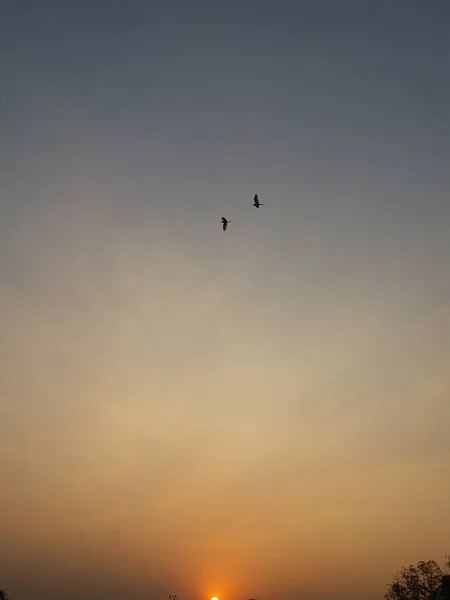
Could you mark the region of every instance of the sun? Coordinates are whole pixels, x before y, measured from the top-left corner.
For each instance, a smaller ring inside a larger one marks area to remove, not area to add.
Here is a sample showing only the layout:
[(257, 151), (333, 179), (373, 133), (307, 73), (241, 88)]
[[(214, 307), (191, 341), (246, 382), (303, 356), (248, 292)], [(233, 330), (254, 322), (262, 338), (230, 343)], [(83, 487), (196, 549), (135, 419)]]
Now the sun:
[(211, 598), (211, 600), (218, 600), (218, 598), (214, 596), (214, 597)]

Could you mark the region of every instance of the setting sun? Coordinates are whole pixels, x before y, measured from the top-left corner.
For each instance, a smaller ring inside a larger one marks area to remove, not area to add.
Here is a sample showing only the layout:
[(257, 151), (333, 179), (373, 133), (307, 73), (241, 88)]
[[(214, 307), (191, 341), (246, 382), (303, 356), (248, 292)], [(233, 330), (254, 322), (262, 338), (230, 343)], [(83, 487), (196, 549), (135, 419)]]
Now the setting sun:
[(218, 600), (218, 598), (214, 596), (214, 597), (211, 598), (211, 600)]

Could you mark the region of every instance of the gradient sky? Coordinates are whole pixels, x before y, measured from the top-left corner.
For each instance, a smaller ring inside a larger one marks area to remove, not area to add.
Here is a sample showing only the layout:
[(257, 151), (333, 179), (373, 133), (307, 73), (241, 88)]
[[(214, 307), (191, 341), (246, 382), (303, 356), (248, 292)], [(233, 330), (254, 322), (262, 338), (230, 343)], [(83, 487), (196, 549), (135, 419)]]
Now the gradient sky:
[[(402, 565), (433, 558), (441, 563), (450, 549), (450, 478), (450, 3), (446, 0), (240, 0), (220, 1), (175, 0), (2, 0), (0, 7), (0, 469), (0, 584), (14, 600), (105, 600), (122, 592), (129, 600), (164, 599), (173, 591), (183, 600), (244, 600), (252, 595), (261, 600), (376, 600)], [(250, 205), (256, 191), (264, 205), (259, 211)], [(224, 235), (219, 221), (223, 215), (233, 221)]]

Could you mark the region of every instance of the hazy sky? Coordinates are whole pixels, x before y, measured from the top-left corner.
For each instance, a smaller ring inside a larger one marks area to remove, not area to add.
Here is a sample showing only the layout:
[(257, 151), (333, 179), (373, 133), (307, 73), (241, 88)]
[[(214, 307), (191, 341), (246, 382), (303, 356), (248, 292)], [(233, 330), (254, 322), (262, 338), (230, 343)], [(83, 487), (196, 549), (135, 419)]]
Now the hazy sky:
[[(402, 565), (433, 558), (441, 562), (450, 549), (450, 435), (450, 6), (448, 0), (188, 0), (2, 0), (0, 6), (0, 431), (0, 584), (14, 600), (106, 600), (121, 592), (131, 600), (165, 600), (172, 591), (182, 600), (243, 600), (253, 595), (262, 600), (376, 600)], [(259, 211), (250, 205), (256, 191), (264, 205)], [(232, 220), (226, 234), (220, 229), (222, 215)]]

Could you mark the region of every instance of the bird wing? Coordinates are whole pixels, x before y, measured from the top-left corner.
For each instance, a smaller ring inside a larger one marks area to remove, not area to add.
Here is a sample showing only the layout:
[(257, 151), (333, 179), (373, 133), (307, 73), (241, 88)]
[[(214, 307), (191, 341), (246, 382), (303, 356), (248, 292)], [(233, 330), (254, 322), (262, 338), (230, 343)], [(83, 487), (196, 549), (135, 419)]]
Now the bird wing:
[(257, 203), (259, 202), (258, 195), (259, 194), (255, 194), (254, 198), (254, 202)]

